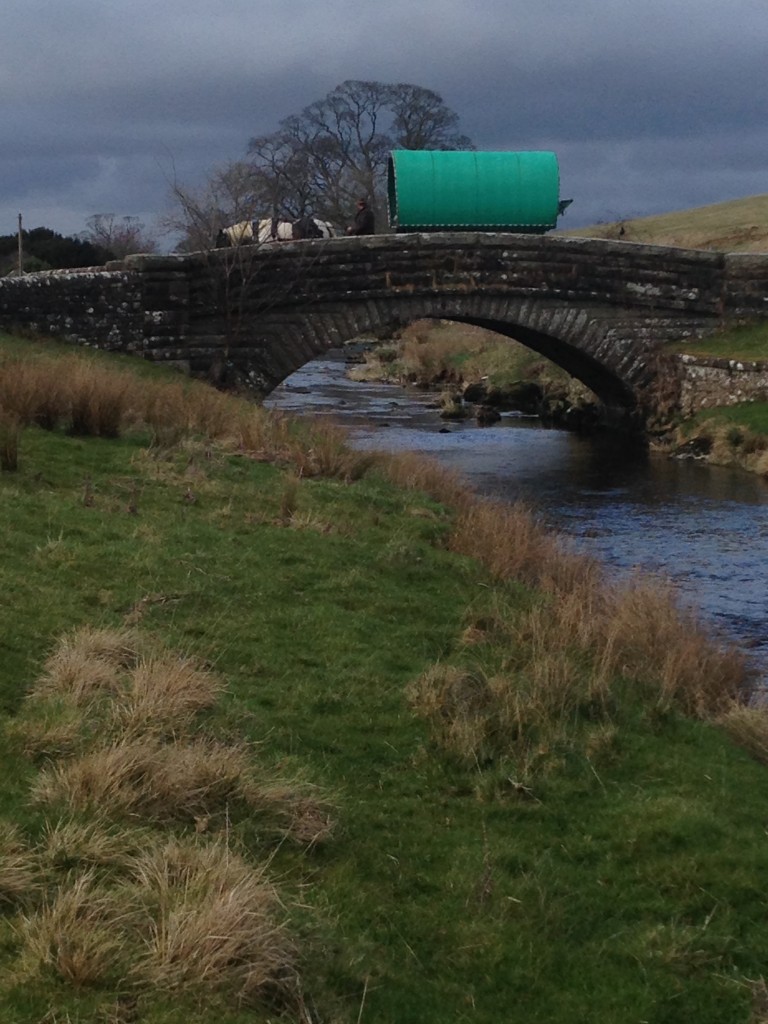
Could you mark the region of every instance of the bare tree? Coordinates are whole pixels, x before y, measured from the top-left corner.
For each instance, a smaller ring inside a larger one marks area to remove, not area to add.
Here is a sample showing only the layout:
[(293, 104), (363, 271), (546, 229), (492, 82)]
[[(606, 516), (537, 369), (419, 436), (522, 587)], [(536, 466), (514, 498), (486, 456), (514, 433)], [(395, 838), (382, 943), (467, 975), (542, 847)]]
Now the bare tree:
[[(218, 233), (224, 226), (270, 217), (294, 221), (306, 215), (315, 215), (342, 229), (352, 214), (356, 199), (365, 194), (382, 225), (385, 220), (387, 155), (395, 148), (459, 149), (474, 148), (470, 140), (458, 132), (458, 117), (435, 92), (415, 85), (350, 80), (341, 84), (324, 97), (281, 122), (276, 131), (250, 140), (247, 160), (233, 162), (216, 169), (202, 187), (190, 190), (174, 177), (170, 185), (174, 211), (164, 219), (165, 227), (179, 236), (178, 249), (192, 253), (214, 271), (206, 278), (217, 291), (207, 297), (221, 319), (210, 327), (225, 339), (221, 352), (222, 365), (228, 366), (232, 351), (239, 347), (252, 316), (285, 298), (300, 281), (308, 265), (321, 254), (320, 244), (311, 246), (281, 268), (277, 283), (270, 273), (271, 258), (280, 259), (279, 246), (258, 253), (258, 245), (241, 245), (213, 253)], [(218, 378), (219, 384), (227, 378), (223, 370)]]
[(210, 247), (222, 226), (268, 217), (291, 220), (313, 214), (343, 229), (353, 212), (356, 198), (366, 195), (381, 225), (385, 224), (387, 159), (391, 149), (472, 149), (472, 141), (458, 130), (459, 119), (436, 92), (417, 85), (348, 80), (298, 113), (285, 118), (274, 132), (251, 139), (246, 160), (232, 162), (213, 171), (205, 185), (195, 191), (180, 184), (174, 176), (170, 186), (174, 210), (165, 220), (165, 227), (180, 236), (179, 249), (198, 252)]
[(300, 216), (311, 211), (341, 227), (347, 220), (358, 196), (367, 196), (381, 224), (385, 208), (387, 158), (391, 149), (459, 149), (474, 148), (469, 138), (458, 132), (458, 116), (446, 106), (437, 92), (406, 83), (392, 85), (378, 82), (348, 80), (298, 114), (284, 119), (276, 132), (252, 139), (249, 145), (252, 172), (262, 194), (271, 197), (271, 212), (275, 215)]
[(119, 259), (127, 255), (137, 253), (155, 253), (158, 249), (158, 243), (155, 237), (147, 233), (144, 223), (136, 216), (117, 217), (114, 213), (101, 213), (93, 215), (86, 219), (87, 230), (81, 233), (81, 238), (112, 253), (114, 258)]
[(186, 187), (174, 176), (170, 186), (173, 210), (162, 219), (164, 229), (178, 236), (178, 250), (188, 252), (205, 251), (213, 247), (219, 231), (226, 226), (261, 217), (270, 197), (262, 191), (250, 165), (243, 161), (234, 161), (214, 170), (206, 183), (197, 189)]
[(314, 244), (301, 253), (293, 252), (275, 279), (275, 262), (281, 259), (282, 243), (259, 242), (258, 235), (248, 244), (216, 247), (218, 233), (224, 226), (260, 219), (272, 199), (246, 162), (232, 162), (216, 170), (203, 187), (188, 189), (175, 178), (170, 186), (175, 209), (163, 219), (164, 228), (180, 237), (176, 249), (188, 253), (200, 271), (191, 277), (195, 305), (209, 310), (208, 334), (221, 339), (207, 375), (212, 383), (221, 388), (258, 389), (258, 382), (244, 378), (238, 366), (237, 353), (252, 337), (254, 320), (263, 312), (283, 300), (301, 280), (307, 268), (321, 253), (321, 244)]

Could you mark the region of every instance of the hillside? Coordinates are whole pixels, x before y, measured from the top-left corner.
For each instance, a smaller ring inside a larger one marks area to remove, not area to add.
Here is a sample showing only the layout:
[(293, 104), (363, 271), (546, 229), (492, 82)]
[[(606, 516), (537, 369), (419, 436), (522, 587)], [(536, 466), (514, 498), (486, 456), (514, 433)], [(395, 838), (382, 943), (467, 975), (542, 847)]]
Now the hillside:
[(733, 252), (768, 252), (768, 194), (764, 194), (667, 214), (594, 225), (584, 228), (560, 231), (561, 235), (611, 239), (620, 237), (627, 241), (643, 243)]

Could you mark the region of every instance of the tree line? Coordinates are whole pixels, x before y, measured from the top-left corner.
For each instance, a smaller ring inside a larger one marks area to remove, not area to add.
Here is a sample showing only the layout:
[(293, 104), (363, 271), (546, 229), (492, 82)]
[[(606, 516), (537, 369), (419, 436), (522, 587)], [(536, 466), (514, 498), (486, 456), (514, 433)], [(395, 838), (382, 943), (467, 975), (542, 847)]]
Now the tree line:
[[(38, 227), (21, 232), (24, 273), (56, 269), (71, 269), (94, 266), (102, 266), (108, 261), (122, 258), (130, 253), (158, 251), (158, 243), (138, 218), (130, 216), (118, 217), (113, 214), (94, 214), (86, 220), (87, 229), (76, 235), (63, 235), (47, 227)], [(18, 271), (18, 233), (0, 236), (0, 277)]]

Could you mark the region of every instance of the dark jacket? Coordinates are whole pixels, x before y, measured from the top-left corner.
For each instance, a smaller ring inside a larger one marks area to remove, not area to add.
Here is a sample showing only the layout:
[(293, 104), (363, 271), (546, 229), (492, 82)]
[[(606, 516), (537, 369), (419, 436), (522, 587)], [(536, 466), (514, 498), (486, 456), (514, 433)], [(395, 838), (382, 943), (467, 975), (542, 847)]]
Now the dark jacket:
[(352, 235), (365, 235), (375, 233), (375, 220), (373, 211), (367, 206), (357, 210), (353, 223), (347, 230), (347, 234)]

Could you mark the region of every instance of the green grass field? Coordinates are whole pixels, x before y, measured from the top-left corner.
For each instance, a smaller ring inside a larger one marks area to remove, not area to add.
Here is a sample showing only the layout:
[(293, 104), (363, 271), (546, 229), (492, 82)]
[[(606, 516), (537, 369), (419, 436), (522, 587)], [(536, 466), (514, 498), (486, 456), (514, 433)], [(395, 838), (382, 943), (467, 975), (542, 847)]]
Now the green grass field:
[[(0, 472), (3, 525), (0, 825), (0, 1018), (15, 1024), (257, 1022), (499, 1022), (755, 1022), (765, 987), (768, 774), (763, 714), (750, 715), (751, 755), (715, 723), (743, 678), (736, 654), (725, 654), (653, 592), (612, 593), (592, 565), (562, 550), (522, 514), (477, 507), (447, 477), (415, 464), (369, 464), (310, 429), (259, 419), (258, 441), (231, 441), (231, 429), (257, 412), (191, 388), (187, 399), (207, 412), (178, 436), (140, 419), (129, 401), (118, 437), (73, 435), (65, 414), (52, 430), (26, 424), (18, 437), (18, 470)], [(224, 681), (225, 691), (178, 720), (160, 703), (137, 732), (137, 695), (127, 667), (105, 684), (90, 657), (90, 682), (67, 672), (54, 691), (49, 656), (59, 638), (91, 628), (129, 631)], [(83, 781), (82, 764), (131, 738), (155, 755), (204, 749), (210, 772), (222, 744), (253, 764), (189, 794), (205, 766), (190, 760), (174, 791), (146, 758), (130, 780), (145, 801), (129, 805), (106, 768)], [(287, 966), (260, 981), (247, 973), (256, 938), (221, 951), (228, 928), (223, 898), (253, 917), (244, 863), (267, 876), (282, 902), (263, 896), (282, 929), (264, 948), (281, 951)], [(277, 823), (286, 806), (310, 824), (318, 806), (329, 808), (334, 827), (316, 843)], [(195, 888), (221, 870), (242, 880), (213, 904)], [(138, 886), (160, 849), (166, 888)], [(0, 360), (0, 375), (18, 371), (16, 342)], [(223, 852), (227, 863), (193, 873), (190, 864)], [(166, 405), (180, 400), (176, 379), (164, 378)], [(83, 357), (128, 376), (124, 361)], [(21, 377), (4, 393), (6, 414), (19, 392)], [(193, 943), (181, 926), (192, 918), (202, 931)], [(141, 402), (155, 383), (142, 366)], [(74, 371), (60, 362), (57, 380)]]

